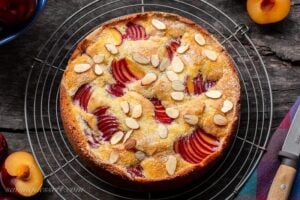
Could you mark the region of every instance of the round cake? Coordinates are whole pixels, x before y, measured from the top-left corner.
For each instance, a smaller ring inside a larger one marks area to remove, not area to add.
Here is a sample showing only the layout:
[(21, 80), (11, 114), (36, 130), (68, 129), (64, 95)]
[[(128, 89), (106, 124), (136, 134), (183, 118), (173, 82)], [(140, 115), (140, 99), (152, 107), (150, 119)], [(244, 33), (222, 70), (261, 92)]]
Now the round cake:
[(161, 188), (184, 184), (200, 176), (211, 166), (215, 163), (225, 150), (234, 134), (239, 115), (240, 101), (240, 87), (239, 80), (230, 56), (217, 40), (206, 30), (194, 22), (175, 14), (158, 12), (145, 12), (126, 16), (115, 19), (103, 24), (79, 43), (69, 61), (61, 82), (60, 95), (60, 103), (62, 120), (66, 135), (77, 154), (86, 165), (100, 176), (109, 177), (111, 182), (122, 183), (127, 186), (132, 184), (148, 188)]

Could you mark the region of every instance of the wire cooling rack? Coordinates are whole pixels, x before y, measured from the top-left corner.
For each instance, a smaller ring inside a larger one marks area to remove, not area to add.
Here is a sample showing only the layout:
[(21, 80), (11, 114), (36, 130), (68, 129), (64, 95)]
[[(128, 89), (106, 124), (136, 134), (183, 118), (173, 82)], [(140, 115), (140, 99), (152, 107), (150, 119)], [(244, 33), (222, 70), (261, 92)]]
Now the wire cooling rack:
[[(230, 199), (235, 197), (241, 187), (252, 173), (265, 150), (270, 132), (273, 112), (271, 91), (269, 79), (263, 62), (257, 50), (247, 35), (248, 27), (237, 23), (218, 8), (203, 0), (123, 0), (96, 0), (83, 7), (71, 16), (62, 24), (56, 30), (43, 45), (40, 51), (34, 58), (27, 84), (25, 100), (25, 118), (28, 137), (32, 151), (42, 170), (47, 182), (61, 199), (205, 199)], [(210, 31), (227, 49), (235, 64), (241, 81), (242, 92), (241, 107), (241, 115), (235, 137), (226, 155), (211, 170), (207, 175), (187, 186), (176, 190), (156, 193), (129, 191), (114, 186), (107, 180), (103, 180), (96, 176), (93, 172), (86, 168), (73, 151), (65, 137), (60, 117), (59, 102), (59, 84), (68, 60), (77, 43), (104, 22), (115, 17), (133, 13), (146, 11), (162, 11), (174, 13), (184, 16), (200, 24)]]

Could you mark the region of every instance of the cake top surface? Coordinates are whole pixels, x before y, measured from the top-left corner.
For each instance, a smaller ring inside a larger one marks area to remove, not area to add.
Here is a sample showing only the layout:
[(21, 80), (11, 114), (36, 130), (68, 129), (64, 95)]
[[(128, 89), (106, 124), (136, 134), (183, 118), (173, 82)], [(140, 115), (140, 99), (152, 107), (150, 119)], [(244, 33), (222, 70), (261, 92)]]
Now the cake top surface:
[[(75, 116), (78, 133), (85, 136), (85, 148), (101, 163), (113, 164), (117, 170), (121, 171), (133, 178), (162, 179), (178, 175), (196, 166), (204, 166), (223, 150), (224, 145), (234, 129), (237, 119), (239, 106), (240, 90), (239, 81), (233, 65), (227, 53), (212, 35), (198, 25), (186, 19), (176, 15), (164, 13), (146, 13), (122, 17), (106, 23), (90, 34), (86, 39), (81, 42), (70, 59), (62, 81), (62, 86), (66, 91), (71, 107), (70, 115)], [(63, 121), (68, 120), (64, 116)]]

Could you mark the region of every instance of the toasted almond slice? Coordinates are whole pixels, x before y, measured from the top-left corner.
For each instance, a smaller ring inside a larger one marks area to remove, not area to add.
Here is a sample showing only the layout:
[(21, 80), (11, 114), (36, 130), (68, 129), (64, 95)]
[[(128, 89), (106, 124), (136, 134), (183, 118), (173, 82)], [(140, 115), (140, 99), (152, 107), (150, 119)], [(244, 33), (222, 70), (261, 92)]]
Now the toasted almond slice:
[(74, 67), (74, 71), (78, 73), (82, 73), (85, 72), (91, 68), (91, 65), (86, 63), (81, 63), (83, 64), (76, 64)]
[(127, 150), (134, 150), (136, 146), (137, 141), (134, 139), (130, 139), (126, 141), (124, 145), (124, 148)]
[(171, 81), (174, 81), (179, 80), (179, 76), (173, 71), (166, 71), (167, 78)]
[(103, 65), (101, 64), (95, 64), (94, 69), (94, 73), (99, 76), (103, 74)]
[(202, 49), (202, 54), (208, 58), (208, 59), (212, 61), (216, 61), (218, 57), (218, 53), (212, 50), (210, 50), (204, 49), (203, 51)]
[(93, 56), (93, 61), (98, 64), (102, 63), (103, 62), (105, 57), (103, 57), (105, 56), (101, 54), (97, 54)]
[(205, 45), (206, 43), (205, 39), (200, 33), (196, 33), (198, 34), (195, 34), (194, 38), (197, 43), (201, 46)]
[(156, 54), (155, 55), (151, 55), (150, 59), (152, 66), (156, 68), (157, 67), (159, 66), (160, 62), (159, 56)]
[(196, 125), (198, 122), (198, 117), (195, 115), (191, 115), (187, 114), (183, 116), (184, 120), (189, 124), (192, 125)]
[(163, 58), (159, 66), (159, 70), (162, 71), (164, 71), (169, 65), (170, 67), (170, 63), (169, 59), (165, 58)]
[(128, 114), (130, 110), (130, 107), (128, 102), (126, 101), (122, 101), (120, 104), (121, 107), (123, 112), (126, 114)]
[(166, 169), (169, 175), (173, 175), (175, 173), (177, 165), (177, 160), (175, 156), (171, 155), (168, 157), (168, 159), (166, 163)]
[(178, 118), (179, 114), (179, 110), (178, 110), (175, 108), (166, 108), (166, 113), (169, 117), (174, 119)]
[(215, 99), (217, 99), (221, 97), (222, 96), (222, 92), (218, 90), (210, 90), (206, 92), (205, 95), (210, 98)]
[(145, 153), (141, 151), (137, 151), (135, 154), (135, 157), (139, 160), (141, 161), (145, 159), (146, 158), (146, 154)]
[(121, 131), (117, 131), (119, 132), (114, 133), (110, 140), (110, 143), (114, 145), (115, 144), (119, 143), (122, 139), (124, 135), (125, 134)]
[(230, 112), (228, 111), (232, 110), (233, 106), (233, 103), (229, 100), (225, 100), (223, 103), (223, 105), (221, 109), (222, 112), (225, 113)]
[(130, 131), (127, 131), (124, 137), (123, 142), (124, 143), (129, 139), (133, 132), (133, 130), (128, 130)]
[(139, 53), (133, 53), (132, 56), (133, 60), (134, 60), (140, 64), (141, 64), (145, 65), (150, 63), (150, 58), (147, 57)]
[(184, 68), (184, 64), (181, 59), (177, 56), (174, 56), (171, 64), (172, 66), (172, 70), (177, 73), (181, 73), (182, 72)]
[(171, 92), (171, 96), (173, 100), (178, 101), (182, 101), (184, 98), (184, 93), (182, 92)]
[(176, 91), (184, 91), (185, 90), (185, 86), (182, 82), (178, 80), (174, 80), (173, 82), (172, 80), (172, 89)]
[(189, 48), (189, 45), (182, 45), (184, 46), (179, 46), (181, 47), (177, 48), (176, 52), (177, 50), (177, 53), (182, 54), (186, 52)]
[(216, 125), (223, 126), (227, 125), (228, 121), (227, 118), (222, 115), (218, 114), (214, 115), (214, 116), (213, 120)]
[(141, 117), (142, 113), (142, 107), (139, 103), (137, 106), (136, 104), (133, 108), (131, 116), (133, 118), (137, 118)]
[(109, 158), (109, 163), (112, 164), (116, 163), (118, 161), (119, 157), (119, 153), (116, 151), (112, 151)]
[(168, 137), (168, 130), (166, 126), (162, 124), (159, 124), (157, 130), (157, 132), (160, 138), (164, 139)]
[(118, 49), (117, 48), (114, 44), (110, 43), (106, 43), (108, 44), (105, 44), (105, 48), (112, 54), (114, 55), (118, 53)]
[(148, 73), (142, 78), (141, 83), (143, 85), (147, 85), (151, 84), (157, 80), (157, 75), (155, 73), (151, 72), (149, 73)]
[(139, 128), (140, 127), (139, 124), (135, 119), (131, 118), (126, 118), (125, 121), (126, 127), (127, 125), (130, 129), (134, 129), (134, 130)]
[(151, 21), (153, 26), (157, 29), (160, 30), (165, 30), (166, 29), (166, 25), (161, 21), (156, 19), (152, 19), (152, 21)]

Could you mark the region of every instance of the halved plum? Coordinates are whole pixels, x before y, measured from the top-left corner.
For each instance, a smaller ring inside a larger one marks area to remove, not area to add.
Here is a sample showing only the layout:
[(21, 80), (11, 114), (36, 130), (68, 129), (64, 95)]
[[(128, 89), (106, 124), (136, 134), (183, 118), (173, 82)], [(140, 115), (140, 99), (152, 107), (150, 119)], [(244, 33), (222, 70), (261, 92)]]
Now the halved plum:
[(186, 80), (186, 92), (191, 95), (199, 95), (203, 93), (204, 92), (208, 91), (208, 89), (212, 87), (217, 83), (214, 81), (208, 80), (204, 80), (202, 75), (199, 73), (196, 77), (192, 78), (193, 77), (188, 76)]
[(185, 161), (196, 164), (199, 163), (208, 156), (217, 150), (220, 144), (219, 139), (206, 133), (200, 128), (196, 128), (191, 135), (185, 136), (180, 138), (176, 141), (175, 142), (173, 147), (175, 152), (180, 154)]
[(169, 124), (174, 120), (168, 116), (165, 111), (165, 107), (162, 105), (160, 100), (156, 98), (153, 98), (149, 100), (153, 103), (155, 110), (155, 118), (162, 123)]
[(90, 98), (92, 94), (92, 86), (88, 84), (83, 84), (85, 85), (80, 86), (73, 97), (73, 102), (78, 105), (83, 109), (86, 111), (87, 109), (88, 103)]
[(127, 27), (125, 31), (125, 34), (123, 35), (123, 39), (137, 40), (141, 40), (148, 39), (149, 37), (149, 36), (146, 32), (145, 28), (142, 26), (138, 24), (132, 22), (128, 22), (126, 25)]

